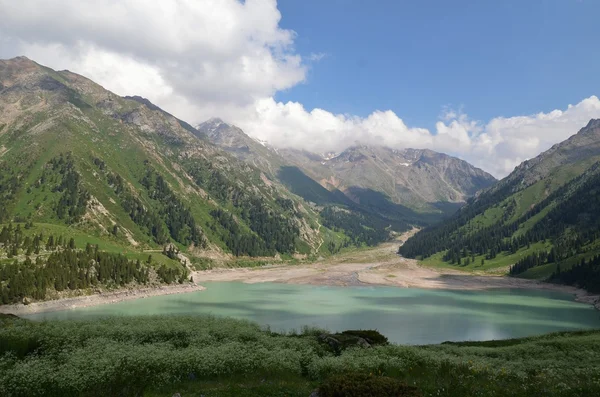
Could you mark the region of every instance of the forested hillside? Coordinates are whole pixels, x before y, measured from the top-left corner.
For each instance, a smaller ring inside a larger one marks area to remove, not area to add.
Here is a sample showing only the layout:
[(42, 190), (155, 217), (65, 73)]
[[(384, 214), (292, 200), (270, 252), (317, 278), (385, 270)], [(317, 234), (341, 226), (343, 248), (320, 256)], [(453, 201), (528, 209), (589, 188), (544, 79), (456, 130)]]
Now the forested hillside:
[(273, 178), (209, 143), (201, 132), (140, 97), (119, 97), (87, 79), (68, 71), (55, 71), (22, 57), (0, 62), (0, 273), (0, 297), (3, 303), (54, 296), (62, 291), (162, 283), (183, 282), (195, 262), (216, 259), (227, 260), (240, 256), (263, 257), (314, 255), (351, 244), (361, 245), (373, 240), (346, 235), (340, 226), (334, 231), (322, 225), (318, 211)]
[[(0, 104), (2, 112), (0, 117), (0, 222), (29, 220), (66, 226), (72, 225), (81, 230), (117, 240), (126, 245), (150, 247), (172, 243), (187, 251), (217, 250), (251, 256), (307, 252), (318, 244), (316, 214), (302, 208), (298, 201), (282, 187), (261, 179), (260, 171), (241, 163), (193, 134), (190, 126), (147, 102), (119, 97), (86, 79), (69, 72), (54, 72), (23, 57), (0, 63)], [(233, 228), (239, 241), (231, 238)], [(226, 219), (235, 219), (235, 227)], [(219, 211), (228, 213), (224, 218)]]
[(509, 176), (471, 202), (448, 221), (420, 232), (410, 239), (398, 251), (408, 257), (443, 261), (452, 265), (472, 268), (497, 266), (510, 266), (509, 273), (516, 276), (545, 279), (580, 286), (595, 292), (600, 291), (600, 269), (597, 256), (600, 252), (600, 184), (600, 120), (592, 120), (586, 127), (568, 140), (520, 166)]

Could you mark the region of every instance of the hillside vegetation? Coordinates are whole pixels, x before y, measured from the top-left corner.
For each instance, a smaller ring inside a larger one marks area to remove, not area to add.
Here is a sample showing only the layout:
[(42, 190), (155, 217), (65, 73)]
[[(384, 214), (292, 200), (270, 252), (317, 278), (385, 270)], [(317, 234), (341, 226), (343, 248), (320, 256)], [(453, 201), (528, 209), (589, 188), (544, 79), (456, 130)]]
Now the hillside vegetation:
[[(500, 341), (454, 343), (426, 346), (405, 346), (385, 344), (385, 338), (370, 339), (372, 332), (349, 333), (371, 340), (371, 347), (350, 345), (340, 350), (331, 348), (323, 331), (307, 329), (300, 333), (280, 334), (261, 329), (256, 325), (245, 321), (208, 317), (165, 317), (109, 318), (104, 320), (33, 322), (12, 318), (0, 319), (0, 394), (4, 396), (54, 396), (97, 395), (101, 389), (103, 395), (172, 395), (177, 392), (187, 396), (247, 396), (278, 395), (307, 396), (324, 382), (328, 390), (335, 389), (337, 384), (382, 386), (397, 388), (403, 383), (408, 395), (439, 396), (593, 396), (600, 394), (600, 333), (596, 331), (561, 333), (529, 338)], [(346, 375), (346, 380), (335, 379), (336, 375)]]
[(569, 139), (516, 168), (514, 172), (487, 191), (483, 193), (445, 222), (422, 231), (409, 240), (399, 249), (399, 253), (408, 257), (472, 269), (509, 268), (509, 275), (537, 278), (579, 286), (593, 292), (600, 292), (600, 272), (598, 256), (600, 252), (600, 120), (592, 120), (586, 127)]
[[(292, 259), (296, 255), (313, 256), (332, 253), (349, 246), (373, 245), (389, 238), (393, 231), (402, 232), (410, 227), (407, 223), (374, 222), (359, 213), (351, 212), (362, 221), (349, 223), (336, 213), (324, 219), (318, 210), (290, 191), (272, 175), (267, 175), (258, 168), (239, 160), (207, 141), (206, 135), (140, 97), (120, 97), (83, 77), (68, 71), (54, 71), (23, 57), (0, 62), (0, 262), (0, 296), (4, 303), (26, 299), (39, 299), (66, 289), (76, 291), (92, 287), (109, 287), (160, 282), (182, 282), (193, 264), (229, 260), (239, 257)], [(104, 261), (115, 264), (109, 277), (99, 273)], [(50, 275), (50, 262), (61, 268)]]

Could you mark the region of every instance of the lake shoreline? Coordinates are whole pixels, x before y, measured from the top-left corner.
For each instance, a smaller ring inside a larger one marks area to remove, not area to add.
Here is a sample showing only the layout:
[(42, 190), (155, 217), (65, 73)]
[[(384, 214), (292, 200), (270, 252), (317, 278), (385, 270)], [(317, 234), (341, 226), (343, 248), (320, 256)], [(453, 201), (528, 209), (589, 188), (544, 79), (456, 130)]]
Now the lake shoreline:
[(403, 288), (454, 290), (530, 289), (561, 292), (573, 295), (575, 301), (591, 305), (600, 311), (600, 297), (575, 287), (505, 276), (467, 273), (463, 271), (452, 269), (435, 269), (423, 266), (413, 259), (408, 259), (397, 255), (397, 243), (386, 243), (372, 249), (334, 257), (315, 263), (295, 265), (270, 265), (257, 268), (222, 268), (193, 272), (192, 276), (195, 283), (191, 283), (136, 289), (123, 290), (31, 303), (27, 305), (17, 304), (0, 306), (0, 313), (22, 315), (73, 309), (114, 303), (153, 296), (177, 294), (205, 290), (201, 283), (210, 282), (224, 282), (263, 283), (267, 282), (306, 285), (352, 286), (383, 286)]
[(195, 272), (192, 277), (199, 283), (208, 282), (224, 282), (263, 283), (267, 282), (306, 285), (353, 286), (384, 286), (402, 288), (453, 290), (467, 290), (520, 289), (544, 290), (567, 293), (573, 296), (575, 301), (593, 306), (596, 310), (600, 310), (600, 296), (575, 287), (538, 281), (505, 276), (483, 275), (475, 275), (449, 269), (433, 269), (421, 266), (414, 260), (398, 257), (397, 261), (379, 264), (361, 263), (344, 263), (326, 266), (317, 265), (283, 266), (274, 266), (259, 268), (217, 269)]
[(187, 283), (185, 284), (169, 285), (165, 285), (135, 289), (118, 290), (87, 295), (70, 297), (30, 303), (26, 305), (21, 303), (17, 304), (4, 305), (0, 305), (0, 314), (26, 315), (62, 311), (73, 309), (117, 303), (130, 300), (143, 299), (148, 297), (166, 295), (179, 294), (205, 290), (205, 287), (197, 284)]

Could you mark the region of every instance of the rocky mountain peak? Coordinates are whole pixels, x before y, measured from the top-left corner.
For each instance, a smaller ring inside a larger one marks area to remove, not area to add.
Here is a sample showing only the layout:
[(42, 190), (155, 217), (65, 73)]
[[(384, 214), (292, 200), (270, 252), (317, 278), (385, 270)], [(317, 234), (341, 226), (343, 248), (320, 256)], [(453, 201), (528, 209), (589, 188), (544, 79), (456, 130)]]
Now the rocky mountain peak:
[(581, 130), (578, 132), (581, 134), (593, 134), (600, 135), (600, 119), (591, 119), (587, 125)]
[(10, 66), (17, 67), (33, 67), (31, 66), (39, 67), (39, 65), (25, 56), (18, 56), (13, 58), (5, 60), (0, 60), (0, 65)]
[(40, 65), (23, 56), (18, 57), (6, 60), (0, 60), (0, 90), (5, 88), (24, 83), (25, 81), (30, 80), (30, 76), (38, 73), (41, 69)]
[(225, 122), (221, 119), (217, 117), (213, 117), (202, 123), (196, 126), (196, 129), (200, 131), (205, 134), (211, 139), (221, 139), (226, 136), (230, 138), (236, 135), (239, 140), (246, 134), (238, 128), (232, 125)]
[(214, 117), (196, 126), (197, 134), (203, 134), (212, 143), (239, 158), (252, 164), (260, 169), (265, 171), (270, 174), (274, 174), (277, 167), (275, 165), (281, 164), (282, 160), (277, 154), (277, 151), (273, 149), (265, 142), (249, 136), (243, 130), (236, 126), (228, 123), (219, 118)]

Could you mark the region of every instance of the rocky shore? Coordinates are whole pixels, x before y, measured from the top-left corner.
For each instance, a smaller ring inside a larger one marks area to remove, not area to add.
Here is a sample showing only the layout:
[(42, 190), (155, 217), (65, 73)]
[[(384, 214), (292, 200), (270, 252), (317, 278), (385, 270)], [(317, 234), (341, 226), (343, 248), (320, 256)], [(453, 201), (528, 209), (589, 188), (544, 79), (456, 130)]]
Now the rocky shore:
[(153, 296), (177, 294), (204, 290), (204, 287), (193, 283), (185, 283), (187, 284), (167, 285), (146, 288), (134, 289), (120, 290), (89, 295), (65, 298), (40, 302), (35, 302), (28, 304), (16, 304), (0, 306), (0, 313), (19, 315), (25, 315), (46, 312), (50, 312), (108, 304), (116, 303), (129, 300), (137, 299), (141, 299)]

